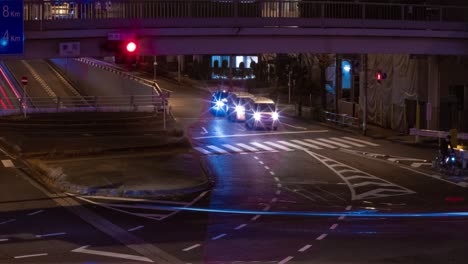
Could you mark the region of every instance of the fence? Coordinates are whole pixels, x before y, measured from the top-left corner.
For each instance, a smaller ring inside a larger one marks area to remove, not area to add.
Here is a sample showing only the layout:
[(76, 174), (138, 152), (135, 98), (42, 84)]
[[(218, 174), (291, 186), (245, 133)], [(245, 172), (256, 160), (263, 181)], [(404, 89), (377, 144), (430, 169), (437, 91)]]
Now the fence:
[(417, 21), (462, 22), (468, 22), (468, 6), (423, 5), (356, 2), (342, 2), (294, 0), (295, 1), (269, 0), (247, 1), (233, 0), (225, 1), (187, 0), (139, 0), (87, 1), (83, 0), (71, 1), (24, 0), (24, 19), (29, 21), (40, 20), (73, 19), (112, 19), (116, 18), (133, 19), (172, 18), (216, 18), (227, 17), (260, 18), (320, 18), (343, 19), (384, 20)]
[(325, 118), (326, 122), (328, 122), (339, 125), (345, 127), (349, 127), (357, 129), (361, 129), (361, 124), (358, 118), (353, 117), (346, 114), (339, 114), (331, 112), (325, 111), (323, 111)]
[[(18, 106), (13, 107), (13, 109), (6, 109), (0, 110), (0, 116), (4, 116), (22, 114), (49, 113), (83, 112), (157, 112), (170, 113), (170, 107), (167, 99), (163, 99), (157, 95), (137, 95), (133, 96), (94, 96), (58, 97), (28, 97), (26, 101), (29, 103), (23, 104), (24, 99), (19, 99)], [(11, 101), (18, 100), (18, 98), (10, 98)]]

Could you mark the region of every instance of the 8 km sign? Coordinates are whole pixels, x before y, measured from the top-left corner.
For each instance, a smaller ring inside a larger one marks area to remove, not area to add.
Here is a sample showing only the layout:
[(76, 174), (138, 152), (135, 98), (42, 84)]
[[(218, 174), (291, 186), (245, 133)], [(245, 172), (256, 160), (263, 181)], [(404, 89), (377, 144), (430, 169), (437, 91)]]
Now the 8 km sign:
[(23, 0), (0, 0), (0, 55), (19, 55), (23, 54), (24, 44), (24, 34), (23, 11)]

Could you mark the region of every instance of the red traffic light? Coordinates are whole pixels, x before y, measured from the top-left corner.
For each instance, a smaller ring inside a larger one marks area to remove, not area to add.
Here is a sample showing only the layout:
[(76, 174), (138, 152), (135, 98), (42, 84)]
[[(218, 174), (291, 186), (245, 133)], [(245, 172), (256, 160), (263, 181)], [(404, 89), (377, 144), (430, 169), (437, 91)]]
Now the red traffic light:
[(383, 72), (380, 71), (376, 72), (376, 80), (380, 81), (385, 79), (387, 78), (387, 74), (385, 73), (381, 73)]
[(377, 72), (376, 77), (377, 80), (382, 80), (382, 73), (381, 72)]
[(132, 53), (136, 51), (137, 47), (136, 43), (132, 41), (129, 42), (125, 44), (127, 45), (125, 47), (127, 52), (128, 52)]

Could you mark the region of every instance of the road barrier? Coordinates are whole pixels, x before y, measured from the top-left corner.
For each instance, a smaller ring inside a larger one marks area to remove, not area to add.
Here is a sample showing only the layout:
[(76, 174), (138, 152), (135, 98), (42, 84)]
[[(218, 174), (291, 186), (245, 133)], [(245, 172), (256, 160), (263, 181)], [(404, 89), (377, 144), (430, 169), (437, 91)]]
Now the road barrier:
[(326, 122), (337, 124), (344, 127), (349, 127), (359, 129), (361, 128), (361, 124), (358, 118), (353, 117), (346, 114), (338, 114), (333, 112), (323, 111), (325, 118)]
[[(415, 136), (415, 140), (418, 141), (418, 137), (420, 136), (436, 138), (445, 138), (451, 133), (447, 131), (446, 131), (426, 130), (414, 128), (410, 128), (410, 135), (414, 135)], [(468, 133), (457, 133), (457, 138), (460, 139), (464, 140), (468, 140)]]

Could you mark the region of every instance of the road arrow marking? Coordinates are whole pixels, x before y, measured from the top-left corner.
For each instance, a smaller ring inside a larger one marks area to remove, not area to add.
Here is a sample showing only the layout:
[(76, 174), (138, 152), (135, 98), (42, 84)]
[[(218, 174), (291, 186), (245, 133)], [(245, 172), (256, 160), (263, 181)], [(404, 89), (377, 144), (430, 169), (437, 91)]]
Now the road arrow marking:
[(90, 246), (88, 245), (72, 250), (71, 252), (88, 254), (104, 256), (118, 258), (132, 260), (136, 261), (149, 262), (153, 263), (155, 262), (150, 259), (145, 257), (133, 255), (117, 253), (102, 251), (101, 251), (86, 249)]

